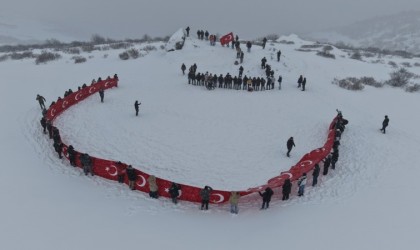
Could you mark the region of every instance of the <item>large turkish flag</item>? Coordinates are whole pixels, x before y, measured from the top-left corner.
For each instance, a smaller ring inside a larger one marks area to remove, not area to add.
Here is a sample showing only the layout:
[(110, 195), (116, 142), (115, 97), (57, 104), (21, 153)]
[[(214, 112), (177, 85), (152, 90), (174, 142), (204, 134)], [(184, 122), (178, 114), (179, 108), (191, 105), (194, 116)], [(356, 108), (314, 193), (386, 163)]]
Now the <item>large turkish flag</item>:
[(227, 44), (235, 39), (234, 38), (232, 31), (231, 33), (225, 35), (220, 38), (220, 41), (221, 45)]

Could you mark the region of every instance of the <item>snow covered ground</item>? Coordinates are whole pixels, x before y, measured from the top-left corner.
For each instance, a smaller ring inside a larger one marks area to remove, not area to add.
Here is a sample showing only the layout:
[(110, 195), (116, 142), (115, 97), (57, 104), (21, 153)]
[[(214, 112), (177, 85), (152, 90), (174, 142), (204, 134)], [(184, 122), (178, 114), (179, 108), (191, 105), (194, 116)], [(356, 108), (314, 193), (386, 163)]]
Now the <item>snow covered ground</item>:
[[(264, 247), (296, 249), (415, 249), (420, 242), (417, 236), (420, 204), (415, 198), (420, 189), (417, 184), (420, 140), (418, 107), (420, 103), (419, 95), (387, 87), (378, 89), (367, 87), (362, 92), (351, 92), (330, 84), (334, 77), (371, 76), (385, 80), (393, 69), (387, 64), (376, 64), (349, 59), (346, 53), (334, 48), (335, 60), (317, 56), (312, 52), (295, 51), (302, 45), (311, 43), (293, 36), (279, 39), (294, 40), (294, 45), (268, 44), (265, 50), (255, 45), (250, 53), (245, 53), (244, 75), (263, 76), (259, 61), (265, 56), (274, 68), (276, 79), (280, 73), (283, 77), (283, 90), (254, 92), (220, 89), (209, 91), (202, 87), (188, 85), (180, 69), (180, 65), (197, 63), (199, 72), (237, 75), (238, 66), (233, 65), (236, 53), (231, 49), (218, 46), (210, 47), (206, 42), (188, 38), (183, 50), (170, 52), (158, 49), (137, 60), (120, 61), (117, 54), (122, 51), (93, 51), (91, 59), (82, 64), (73, 64), (69, 55), (63, 55), (63, 59), (44, 65), (35, 65), (33, 60), (0, 62), (3, 89), (0, 93), (2, 121), (0, 136), (0, 149), (3, 165), (0, 181), (1, 203), (0, 210), (0, 245), (2, 249), (113, 249), (131, 247), (190, 249), (258, 249)], [(64, 113), (56, 122), (64, 141), (95, 156), (123, 161), (155, 175), (182, 183), (228, 190), (243, 189), (261, 184), (297, 162), (302, 155), (324, 144), (328, 125), (339, 108), (350, 122), (343, 136), (337, 169), (321, 179), (318, 187), (309, 187), (304, 197), (282, 202), (276, 192), (268, 210), (259, 211), (260, 199), (240, 204), (239, 216), (229, 214), (227, 205), (211, 206), (208, 212), (199, 211), (196, 204), (184, 202), (174, 206), (168, 199), (153, 200), (143, 193), (130, 191), (127, 186), (94, 177), (87, 177), (57, 157), (49, 140), (43, 135), (39, 124), (40, 109), (35, 100), (36, 93), (45, 96), (48, 104), (70, 88), (74, 89), (94, 78), (115, 74), (120, 76), (120, 87), (105, 92), (105, 103), (99, 103), (99, 96), (93, 96)], [(285, 143), (290, 136), (294, 136), (297, 147), (293, 149), (291, 158), (285, 157)], [(307, 77), (307, 92), (298, 91), (296, 81), (300, 73)], [(386, 135), (378, 132), (384, 115), (390, 116), (390, 125)], [(139, 118), (134, 116), (133, 102), (137, 99), (142, 102)], [(281, 63), (273, 61), (278, 47), (282, 50)], [(398, 62), (411, 60), (395, 58), (381, 58)], [(419, 74), (420, 68), (412, 67), (410, 71)]]

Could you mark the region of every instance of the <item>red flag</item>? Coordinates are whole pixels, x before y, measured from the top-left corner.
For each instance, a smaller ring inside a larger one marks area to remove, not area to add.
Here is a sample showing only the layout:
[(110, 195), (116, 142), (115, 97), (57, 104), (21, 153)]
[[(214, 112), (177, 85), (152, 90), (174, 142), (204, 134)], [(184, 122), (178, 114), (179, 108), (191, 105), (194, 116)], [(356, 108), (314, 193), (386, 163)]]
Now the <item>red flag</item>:
[(220, 38), (220, 41), (221, 45), (227, 44), (235, 39), (234, 38), (232, 31), (231, 33), (225, 35)]

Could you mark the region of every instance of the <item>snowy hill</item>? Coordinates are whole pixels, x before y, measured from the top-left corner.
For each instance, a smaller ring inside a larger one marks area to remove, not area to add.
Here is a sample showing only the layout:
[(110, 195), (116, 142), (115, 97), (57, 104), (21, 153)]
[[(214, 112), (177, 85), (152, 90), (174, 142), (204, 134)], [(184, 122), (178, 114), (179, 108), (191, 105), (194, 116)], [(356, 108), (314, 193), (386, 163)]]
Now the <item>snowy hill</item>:
[[(0, 244), (5, 249), (112, 249), (135, 246), (148, 248), (205, 249), (258, 249), (262, 247), (282, 247), (292, 249), (318, 248), (327, 249), (414, 249), (420, 242), (417, 236), (419, 203), (413, 198), (419, 190), (416, 180), (420, 172), (415, 163), (419, 162), (420, 134), (416, 125), (420, 122), (418, 93), (410, 93), (391, 87), (375, 88), (368, 86), (358, 93), (345, 90), (330, 83), (335, 78), (371, 76), (384, 81), (394, 69), (388, 62), (415, 64), (416, 59), (376, 55), (362, 60), (351, 59), (348, 53), (334, 47), (329, 51), (336, 59), (326, 58), (316, 54), (325, 46), (293, 36), (280, 37), (277, 42), (268, 42), (265, 50), (255, 44), (245, 56), (243, 65), (246, 76), (264, 76), (260, 64), (261, 58), (266, 57), (276, 76), (283, 75), (282, 89), (253, 92), (220, 88), (210, 91), (201, 86), (190, 86), (180, 70), (181, 64), (191, 65), (197, 62), (198, 72), (237, 75), (239, 65), (234, 65), (236, 50), (187, 37), (183, 50), (167, 52), (162, 43), (134, 45), (143, 54), (136, 60), (120, 60), (118, 55), (125, 50), (98, 50), (79, 54), (89, 59), (83, 64), (73, 64), (72, 55), (60, 52), (62, 59), (37, 66), (32, 59), (0, 61), (2, 78), (6, 80), (0, 96), (4, 104), (0, 109), (5, 118), (0, 132), (3, 167), (0, 181), (2, 196), (0, 233), (4, 236)], [(199, 211), (197, 205), (185, 201), (175, 205), (166, 199), (153, 200), (143, 193), (133, 192), (124, 185), (94, 177), (88, 177), (57, 156), (39, 124), (40, 109), (35, 100), (36, 93), (45, 96), (48, 104), (70, 88), (74, 89), (94, 78), (104, 77), (118, 73), (120, 80), (119, 87), (105, 92), (105, 103), (100, 103), (99, 96), (93, 96), (62, 114), (56, 122), (63, 140), (78, 149), (103, 158), (121, 160), (155, 175), (182, 183), (231, 190), (246, 188), (261, 184), (293, 165), (303, 154), (323, 144), (329, 124), (339, 108), (350, 122), (342, 137), (337, 169), (322, 177), (317, 187), (308, 186), (304, 197), (293, 196), (288, 202), (281, 201), (280, 191), (276, 189), (269, 210), (260, 211), (260, 197), (239, 202), (239, 216), (228, 214), (228, 204), (212, 205), (207, 212)], [(285, 142), (291, 135), (297, 144), (290, 159), (286, 157)], [(385, 136), (379, 130), (384, 114), (392, 120)], [(308, 79), (306, 92), (297, 88), (297, 77), (302, 74)], [(134, 117), (133, 102), (141, 100), (140, 117)], [(281, 62), (277, 62), (275, 54), (279, 48), (282, 52)], [(411, 67), (410, 71), (420, 75), (420, 67)]]
[(343, 42), (343, 43), (358, 47), (376, 47), (381, 49), (396, 50), (402, 50), (417, 54), (420, 52), (420, 11), (410, 11), (393, 15), (378, 17), (355, 23), (351, 25), (340, 27), (330, 30), (309, 34), (306, 36), (313, 39), (335, 43)]

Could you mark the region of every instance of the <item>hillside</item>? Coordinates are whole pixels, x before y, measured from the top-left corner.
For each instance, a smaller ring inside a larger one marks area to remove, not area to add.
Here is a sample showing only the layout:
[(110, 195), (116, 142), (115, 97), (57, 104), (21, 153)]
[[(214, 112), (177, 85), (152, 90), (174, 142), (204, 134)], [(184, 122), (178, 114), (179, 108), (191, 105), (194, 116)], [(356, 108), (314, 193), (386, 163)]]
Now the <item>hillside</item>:
[[(0, 178), (2, 205), (0, 232), (4, 237), (0, 244), (5, 249), (113, 249), (125, 247), (196, 249), (198, 245), (203, 249), (258, 249), (262, 247), (281, 247), (295, 249), (313, 248), (314, 242), (322, 249), (413, 249), (419, 242), (416, 230), (420, 221), (417, 215), (420, 205), (413, 197), (419, 190), (415, 180), (420, 173), (416, 165), (419, 160), (420, 134), (416, 125), (420, 122), (418, 93), (408, 93), (401, 89), (386, 86), (379, 88), (367, 86), (362, 91), (352, 92), (331, 84), (334, 78), (370, 76), (385, 81), (395, 69), (388, 61), (401, 65), (406, 62), (413, 66), (408, 70), (420, 75), (420, 67), (415, 67), (416, 59), (377, 55), (354, 61), (348, 52), (334, 47), (329, 51), (336, 59), (316, 55), (324, 46), (291, 35), (268, 43), (264, 50), (255, 44), (245, 56), (243, 66), (247, 76), (264, 76), (259, 61), (265, 56), (275, 72), (275, 77), (283, 76), (282, 89), (253, 92), (220, 88), (210, 91), (201, 86), (190, 86), (180, 70), (181, 64), (191, 65), (197, 63), (199, 72), (237, 75), (239, 65), (235, 65), (235, 50), (218, 45), (212, 47), (205, 41), (188, 38), (182, 50), (166, 52), (162, 42), (133, 45), (142, 53), (138, 59), (121, 60), (118, 55), (126, 49), (97, 50), (79, 53), (88, 60), (75, 65), (71, 55), (60, 51), (61, 59), (36, 66), (33, 58), (0, 62), (4, 88), (0, 95), (5, 105), (0, 106), (1, 113), (8, 119), (0, 125), (1, 151), (4, 166)], [(239, 202), (239, 216), (228, 214), (228, 204), (211, 206), (208, 212), (199, 211), (197, 204), (184, 202), (174, 205), (167, 199), (153, 200), (143, 193), (131, 191), (125, 186), (95, 177), (88, 177), (57, 156), (39, 124), (40, 109), (35, 100), (36, 94), (44, 95), (48, 104), (69, 89), (118, 72), (120, 80), (119, 87), (105, 92), (105, 103), (100, 103), (99, 96), (93, 96), (62, 114), (56, 122), (63, 140), (92, 155), (123, 161), (158, 176), (187, 184), (232, 190), (246, 188), (264, 183), (271, 177), (288, 168), (308, 151), (318, 147), (324, 142), (329, 124), (339, 108), (350, 122), (342, 136), (339, 161), (336, 170), (321, 178), (318, 187), (308, 186), (304, 197), (293, 196), (287, 203), (280, 200), (280, 191), (276, 190), (269, 210), (260, 211), (260, 197)], [(291, 135), (296, 139), (291, 159), (286, 157), (285, 142)], [(308, 80), (306, 92), (298, 90), (296, 80), (302, 73)], [(384, 115), (388, 115), (391, 121), (386, 136), (379, 131)], [(140, 117), (134, 117), (133, 102), (141, 100)], [(282, 50), (281, 62), (275, 61), (275, 51)]]

